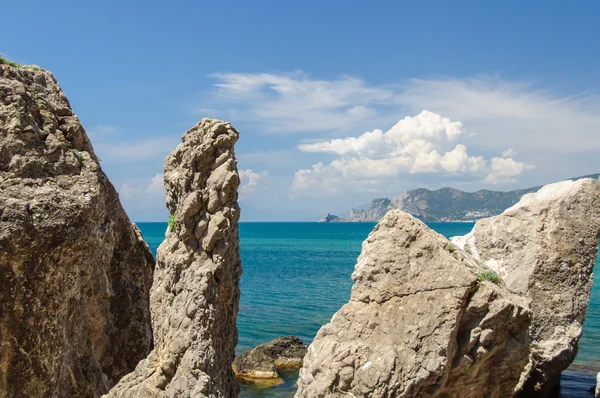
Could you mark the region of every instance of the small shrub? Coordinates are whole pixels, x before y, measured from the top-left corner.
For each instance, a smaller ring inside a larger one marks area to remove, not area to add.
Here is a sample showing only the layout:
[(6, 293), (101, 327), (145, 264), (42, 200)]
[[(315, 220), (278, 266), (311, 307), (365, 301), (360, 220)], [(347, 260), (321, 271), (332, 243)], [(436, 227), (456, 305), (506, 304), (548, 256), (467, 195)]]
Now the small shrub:
[(498, 285), (502, 283), (504, 281), (495, 272), (491, 271), (484, 271), (486, 272), (479, 273), (477, 274), (477, 278), (480, 282), (486, 280)]
[(70, 150), (73, 154), (78, 160), (80, 162), (84, 161), (83, 160), (83, 156), (81, 152), (75, 149), (72, 149)]
[(0, 55), (0, 64), (4, 64), (15, 67), (20, 67), (21, 65), (13, 61), (8, 60), (4, 58), (4, 57)]
[(176, 219), (176, 215), (170, 215), (168, 221), (168, 226), (170, 231), (173, 231), (175, 226)]

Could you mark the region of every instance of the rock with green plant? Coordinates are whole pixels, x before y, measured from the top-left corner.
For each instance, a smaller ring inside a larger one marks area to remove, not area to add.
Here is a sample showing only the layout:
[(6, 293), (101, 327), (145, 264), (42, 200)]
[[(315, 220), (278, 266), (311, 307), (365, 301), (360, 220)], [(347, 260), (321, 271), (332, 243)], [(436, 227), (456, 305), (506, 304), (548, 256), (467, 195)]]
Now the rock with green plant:
[(478, 221), (469, 235), (452, 240), (471, 254), (487, 268), (487, 273), (495, 273), (510, 291), (528, 298), (533, 317), (530, 332), (532, 359), (523, 376), (522, 397), (551, 396), (559, 381), (560, 374), (574, 360), (588, 304), (593, 278), (592, 272), (596, 259), (600, 229), (600, 183), (595, 179), (588, 178), (574, 181), (569, 180), (545, 186), (535, 193), (527, 194), (516, 204), (497, 216)]
[(53, 75), (37, 67), (21, 66), (2, 59), (0, 63), (0, 397), (89, 397), (102, 395), (124, 375), (132, 371), (139, 360), (145, 357), (152, 347), (149, 294), (155, 260), (139, 231), (129, 220), (119, 201), (118, 194), (98, 164), (94, 150), (85, 131)]
[(226, 398), (238, 396), (239, 388), (232, 368), (237, 340), (236, 322), (240, 295), (239, 282), (241, 271), (238, 230), (240, 210), (237, 203), (240, 182), (234, 150), (239, 134), (229, 123), (212, 119), (204, 119), (183, 136), (181, 144), (166, 158), (164, 174), (167, 207), (171, 215), (166, 237), (157, 252), (157, 265), (150, 299), (154, 331), (154, 350), (139, 364), (134, 372), (124, 377), (109, 393), (108, 397), (136, 398), (149, 397), (217, 397)]
[(589, 298), (600, 232), (600, 183), (593, 178), (548, 185), (536, 192), (526, 195), (516, 204), (497, 216), (479, 221), (470, 234), (449, 241), (406, 213), (398, 210), (389, 210), (364, 243), (352, 277), (354, 281), (351, 298), (318, 333), (308, 350), (299, 379), (298, 398), (363, 396), (384, 397), (549, 397), (560, 379), (560, 374), (574, 359)]
[(332, 318), (330, 323), (322, 327), (309, 347), (300, 375), (297, 398), (330, 397), (465, 397), (510, 397), (529, 358), (528, 330), (530, 315), (524, 299), (487, 280), (478, 280), (477, 274), (484, 271), (479, 263), (419, 220), (398, 209), (387, 213), (365, 241), (352, 276), (354, 283), (350, 300)]

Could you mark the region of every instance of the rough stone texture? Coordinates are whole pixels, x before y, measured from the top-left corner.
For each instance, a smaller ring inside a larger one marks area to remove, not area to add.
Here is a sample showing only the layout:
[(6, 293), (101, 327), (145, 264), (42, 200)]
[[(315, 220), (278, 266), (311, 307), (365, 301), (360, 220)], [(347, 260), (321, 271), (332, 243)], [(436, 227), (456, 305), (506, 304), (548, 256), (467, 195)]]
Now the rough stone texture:
[(158, 249), (157, 262), (151, 294), (151, 308), (155, 346), (147, 359), (141, 361), (134, 372), (124, 377), (109, 393), (108, 397), (219, 397), (228, 398), (237, 396), (239, 387), (231, 366), (237, 341), (236, 319), (238, 311), (241, 264), (239, 253), (238, 222), (240, 211), (237, 204), (239, 180), (233, 146), (238, 138), (238, 132), (228, 123), (217, 120), (204, 119), (183, 136), (182, 143), (166, 158), (164, 175), (167, 194), (167, 207), (176, 218), (173, 230), (167, 231), (165, 240)]
[(260, 382), (266, 380), (273, 380), (277, 381), (281, 380), (277, 369), (294, 368), (300, 368), (308, 347), (298, 338), (294, 336), (287, 337), (279, 337), (267, 343), (259, 345), (253, 349), (245, 352), (240, 356), (235, 359), (233, 366), (234, 371), (239, 380), (246, 382)]
[(386, 215), (365, 241), (352, 277), (354, 281), (350, 302), (342, 307), (333, 317), (330, 323), (321, 328), (309, 349), (300, 372), (299, 387), (296, 397), (439, 397), (510, 397), (528, 360), (527, 332), (530, 316), (521, 298), (487, 281), (479, 282), (475, 273), (481, 271), (479, 265), (417, 219), (399, 210), (392, 210)]
[(85, 132), (52, 74), (35, 67), (15, 67), (0, 64), (0, 397), (93, 397), (104, 393), (135, 366), (153, 348), (148, 300), (154, 264), (152, 255), (136, 227), (130, 223), (118, 199), (118, 194), (101, 169)]
[(536, 193), (525, 195), (521, 201), (498, 216), (478, 221), (471, 233), (454, 241), (503, 278), (509, 290), (528, 298), (532, 315), (530, 335), (532, 357), (528, 372), (524, 374), (522, 396), (548, 396), (557, 386), (562, 370), (566, 369), (575, 357), (592, 285), (592, 273), (596, 258), (600, 228), (600, 183), (594, 179), (583, 179), (576, 181), (566, 181), (545, 186)]

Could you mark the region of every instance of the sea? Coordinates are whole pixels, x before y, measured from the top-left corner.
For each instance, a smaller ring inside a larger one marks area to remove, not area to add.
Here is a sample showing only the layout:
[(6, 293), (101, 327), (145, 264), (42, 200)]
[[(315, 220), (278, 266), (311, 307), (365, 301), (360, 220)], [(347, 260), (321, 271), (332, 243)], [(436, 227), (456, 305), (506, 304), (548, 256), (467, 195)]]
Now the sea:
[[(295, 335), (308, 345), (321, 326), (329, 321), (334, 313), (349, 300), (352, 282), (350, 277), (363, 243), (376, 223), (241, 222), (239, 228), (243, 273), (240, 284), (241, 293), (240, 308), (237, 325), (239, 338), (236, 355), (279, 336)], [(575, 361), (563, 374), (561, 381), (561, 397), (588, 398), (593, 396), (588, 390), (595, 385), (595, 377), (600, 368), (600, 276), (594, 282), (582, 337), (579, 343), (579, 351)], [(292, 398), (296, 390), (298, 371), (287, 371), (282, 374), (285, 383), (265, 389), (255, 385), (242, 385), (241, 397)], [(136, 223), (154, 254), (164, 238), (167, 223), (142, 223)], [(473, 223), (428, 223), (429, 227), (448, 237), (467, 234), (472, 228)], [(600, 272), (600, 266), (596, 262), (595, 273)]]

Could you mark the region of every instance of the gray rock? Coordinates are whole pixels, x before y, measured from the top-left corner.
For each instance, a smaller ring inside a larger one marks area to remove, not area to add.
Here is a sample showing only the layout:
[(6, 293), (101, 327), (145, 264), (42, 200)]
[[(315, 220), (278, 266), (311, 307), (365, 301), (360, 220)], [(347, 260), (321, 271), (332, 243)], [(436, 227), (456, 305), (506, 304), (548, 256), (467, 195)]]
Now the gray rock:
[(239, 280), (242, 271), (239, 253), (238, 221), (240, 212), (237, 202), (237, 189), (240, 183), (234, 151), (234, 145), (238, 138), (238, 132), (228, 123), (205, 118), (183, 136), (182, 142), (165, 160), (165, 186), (167, 194), (167, 207), (175, 217), (174, 229), (167, 231), (165, 240), (157, 251), (157, 264), (150, 299), (155, 346), (148, 358), (140, 362), (134, 372), (126, 376), (109, 392), (108, 397), (219, 397), (228, 398), (237, 396), (239, 389), (232, 367), (237, 339), (236, 323), (239, 301)]
[(594, 389), (594, 397), (596, 397), (596, 398), (600, 397), (600, 372), (599, 372), (596, 377), (596, 385)]
[(417, 219), (399, 210), (389, 211), (365, 241), (352, 277), (354, 281), (350, 302), (343, 306), (319, 332), (309, 348), (300, 372), (299, 387), (296, 397), (414, 397), (419, 396), (502, 397), (511, 396), (528, 361), (529, 350), (527, 337), (530, 315), (520, 297), (488, 281), (479, 281), (476, 274), (482, 271), (479, 264), (450, 244), (447, 239), (433, 231)]
[(284, 381), (279, 377), (278, 369), (289, 369), (300, 368), (308, 347), (298, 338), (294, 336), (287, 337), (279, 337), (269, 342), (257, 346), (253, 349), (245, 352), (240, 356), (235, 359), (233, 366), (234, 371), (241, 382), (250, 383), (261, 383), (276, 384)]
[(53, 75), (36, 67), (14, 67), (2, 63), (0, 67), (0, 397), (85, 397), (102, 395), (124, 375), (132, 371), (136, 365), (153, 348), (148, 300), (154, 264), (154, 259), (137, 228), (131, 224), (119, 201), (117, 193), (103, 172), (88, 137)]
[(332, 214), (328, 213), (327, 214), (320, 218), (318, 222), (327, 222), (325, 223), (332, 222), (341, 222), (345, 221), (344, 219)]
[(529, 334), (531, 343), (531, 362), (523, 375), (522, 396), (549, 396), (558, 385), (561, 372), (568, 367), (575, 357), (592, 285), (592, 273), (596, 258), (600, 228), (600, 183), (594, 179), (583, 179), (576, 181), (566, 181), (545, 186), (536, 193), (525, 195), (521, 201), (498, 216), (478, 221), (471, 233), (453, 241), (502, 277), (509, 290), (528, 299), (533, 318)]

